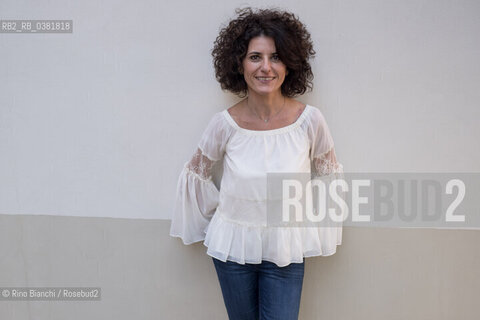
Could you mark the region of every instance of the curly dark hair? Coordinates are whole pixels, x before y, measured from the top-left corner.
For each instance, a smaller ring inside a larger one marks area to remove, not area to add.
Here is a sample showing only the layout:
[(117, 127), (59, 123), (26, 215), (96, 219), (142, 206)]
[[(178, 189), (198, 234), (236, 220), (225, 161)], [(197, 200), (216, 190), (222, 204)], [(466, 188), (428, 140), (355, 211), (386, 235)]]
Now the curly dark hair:
[(296, 16), (292, 13), (276, 9), (259, 9), (254, 11), (249, 7), (241, 9), (235, 9), (237, 17), (229, 22), (220, 32), (214, 43), (212, 53), (216, 78), (220, 83), (222, 89), (230, 91), (242, 97), (246, 95), (248, 87), (241, 72), (242, 62), (246, 55), (249, 43), (252, 38), (263, 35), (273, 38), (277, 52), (281, 61), (285, 64), (288, 71), (280, 90), (284, 96), (291, 97), (302, 94), (313, 88), (313, 75), (309, 61), (315, 54), (310, 34)]

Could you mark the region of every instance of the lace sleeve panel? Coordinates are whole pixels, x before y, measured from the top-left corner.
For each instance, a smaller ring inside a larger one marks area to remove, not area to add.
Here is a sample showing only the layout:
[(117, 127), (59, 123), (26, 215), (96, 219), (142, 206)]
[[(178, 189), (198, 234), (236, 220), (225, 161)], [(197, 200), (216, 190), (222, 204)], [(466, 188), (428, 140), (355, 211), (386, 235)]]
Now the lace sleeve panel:
[(312, 171), (312, 177), (320, 177), (332, 174), (333, 173), (343, 173), (343, 166), (339, 163), (338, 163), (336, 158), (335, 149), (332, 147), (331, 149), (317, 157), (313, 158)]
[(210, 160), (207, 156), (203, 154), (202, 150), (199, 147), (191, 159), (186, 165), (186, 167), (190, 172), (194, 174), (202, 180), (208, 181), (212, 179), (212, 167), (216, 161)]

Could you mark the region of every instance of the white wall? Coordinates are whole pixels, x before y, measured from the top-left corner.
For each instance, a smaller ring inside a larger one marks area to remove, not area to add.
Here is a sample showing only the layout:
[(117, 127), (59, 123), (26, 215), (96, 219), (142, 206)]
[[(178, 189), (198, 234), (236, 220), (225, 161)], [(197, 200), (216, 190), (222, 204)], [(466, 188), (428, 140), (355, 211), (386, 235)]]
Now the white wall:
[(478, 102), (480, 73), (478, 31), (480, 26), (478, 1), (222, 1), (88, 1), (84, 2), (3, 0), (0, 4), (0, 19), (73, 19), (73, 34), (0, 34), (0, 57), (2, 64), (0, 81), (0, 213), (170, 219), (177, 177), (182, 166), (190, 157), (200, 134), (213, 113), (231, 106), (237, 98), (221, 91), (214, 78), (210, 50), (221, 25), (234, 15), (234, 8), (247, 5), (262, 6), (273, 4), (296, 12), (311, 32), (317, 53), (313, 64), (315, 77), (314, 92), (299, 99), (323, 110), (334, 136), (338, 154), (347, 171), (378, 172), (386, 171), (471, 172), (480, 170), (480, 149), (476, 140), (480, 135)]

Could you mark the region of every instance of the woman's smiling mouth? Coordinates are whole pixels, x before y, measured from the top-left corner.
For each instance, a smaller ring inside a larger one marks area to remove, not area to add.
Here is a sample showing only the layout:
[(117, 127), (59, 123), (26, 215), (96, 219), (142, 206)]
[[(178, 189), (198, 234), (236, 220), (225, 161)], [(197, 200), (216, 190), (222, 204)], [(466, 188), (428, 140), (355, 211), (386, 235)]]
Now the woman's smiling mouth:
[(277, 77), (254, 77), (258, 80), (262, 82), (267, 82), (275, 79)]

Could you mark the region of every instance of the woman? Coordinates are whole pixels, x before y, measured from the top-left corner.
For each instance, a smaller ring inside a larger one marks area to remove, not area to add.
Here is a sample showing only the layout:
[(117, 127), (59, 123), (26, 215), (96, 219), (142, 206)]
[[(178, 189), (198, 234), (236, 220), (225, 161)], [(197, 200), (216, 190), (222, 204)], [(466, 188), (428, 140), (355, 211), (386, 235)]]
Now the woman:
[[(268, 172), (307, 172), (319, 176), (331, 176), (342, 171), (342, 166), (337, 162), (329, 129), (320, 111), (292, 98), (311, 89), (313, 76), (308, 60), (315, 54), (309, 33), (293, 13), (271, 9), (257, 10), (247, 9), (237, 10), (238, 16), (222, 29), (216, 40), (212, 54), (217, 78), (222, 88), (245, 98), (233, 106), (214, 115), (203, 134), (193, 157), (185, 166), (179, 178), (176, 203), (170, 231), (171, 236), (181, 237), (185, 245), (203, 240), (215, 266), (229, 319), (297, 319), (304, 275), (304, 257), (333, 255), (341, 241), (341, 227), (323, 228), (269, 226), (266, 216), (266, 177)], [(220, 192), (211, 181), (211, 169), (214, 163), (223, 159), (224, 167)]]

